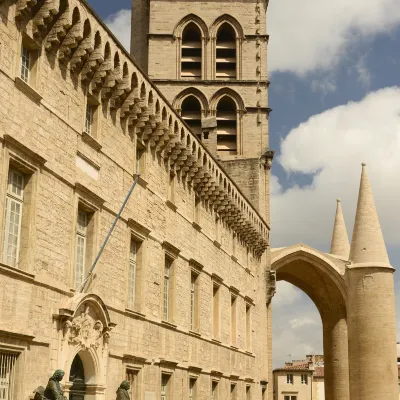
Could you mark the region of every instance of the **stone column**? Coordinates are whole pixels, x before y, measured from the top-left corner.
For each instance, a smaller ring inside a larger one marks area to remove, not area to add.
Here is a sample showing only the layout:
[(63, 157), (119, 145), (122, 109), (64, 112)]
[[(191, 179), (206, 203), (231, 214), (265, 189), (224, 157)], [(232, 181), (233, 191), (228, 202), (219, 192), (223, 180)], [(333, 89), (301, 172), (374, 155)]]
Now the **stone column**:
[(331, 309), (324, 319), (323, 324), (324, 359), (325, 400), (350, 400), (349, 389), (349, 377), (348, 354), (348, 343), (347, 324), (343, 310), (333, 312)]
[(349, 292), (349, 309), (348, 314), (349, 344), (350, 380), (350, 392), (352, 400), (398, 400), (398, 379), (396, 345), (396, 330), (393, 269), (380, 267), (376, 268), (370, 267), (355, 266), (348, 270)]

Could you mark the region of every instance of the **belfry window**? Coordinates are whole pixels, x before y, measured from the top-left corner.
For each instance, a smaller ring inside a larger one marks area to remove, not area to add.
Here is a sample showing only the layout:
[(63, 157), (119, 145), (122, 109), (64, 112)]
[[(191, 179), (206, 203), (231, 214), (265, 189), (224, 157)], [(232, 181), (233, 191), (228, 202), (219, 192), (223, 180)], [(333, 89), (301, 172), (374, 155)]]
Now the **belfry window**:
[(182, 117), (195, 135), (201, 136), (201, 105), (198, 99), (194, 96), (187, 96), (183, 101), (181, 107), (181, 113)]
[(237, 74), (236, 71), (237, 56), (236, 41), (236, 34), (232, 26), (227, 23), (222, 24), (217, 33), (216, 44), (216, 79), (236, 79)]
[(182, 36), (182, 43), (181, 66), (181, 78), (201, 79), (202, 75), (202, 42), (200, 29), (198, 27), (195, 23), (191, 22), (184, 29)]
[(219, 101), (217, 108), (217, 149), (219, 155), (237, 155), (237, 119), (236, 104), (230, 97), (226, 96)]

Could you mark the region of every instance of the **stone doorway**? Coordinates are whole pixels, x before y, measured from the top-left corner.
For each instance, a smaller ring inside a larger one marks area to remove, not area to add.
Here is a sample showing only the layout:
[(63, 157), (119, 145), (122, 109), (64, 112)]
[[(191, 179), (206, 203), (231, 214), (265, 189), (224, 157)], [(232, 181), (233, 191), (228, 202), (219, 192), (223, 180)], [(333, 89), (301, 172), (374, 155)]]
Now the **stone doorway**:
[(84, 370), (84, 366), (82, 360), (78, 353), (74, 359), (72, 363), (69, 377), (69, 381), (71, 385), (70, 390), (69, 396), (69, 400), (84, 400), (86, 391), (85, 375)]

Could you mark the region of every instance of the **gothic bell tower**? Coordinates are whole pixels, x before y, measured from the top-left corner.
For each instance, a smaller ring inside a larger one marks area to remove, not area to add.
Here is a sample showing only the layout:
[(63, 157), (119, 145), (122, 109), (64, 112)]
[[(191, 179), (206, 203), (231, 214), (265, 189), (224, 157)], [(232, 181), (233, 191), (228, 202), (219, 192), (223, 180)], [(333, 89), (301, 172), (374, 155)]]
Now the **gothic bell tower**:
[(267, 0), (210, 0), (206, 1), (182, 0), (177, 1), (161, 0), (133, 0), (131, 53), (136, 61), (155, 83), (193, 131), (204, 143), (238, 185), (242, 191), (265, 219), (269, 220), (268, 116), (270, 110), (268, 106), (267, 51), (268, 39), (266, 23)]

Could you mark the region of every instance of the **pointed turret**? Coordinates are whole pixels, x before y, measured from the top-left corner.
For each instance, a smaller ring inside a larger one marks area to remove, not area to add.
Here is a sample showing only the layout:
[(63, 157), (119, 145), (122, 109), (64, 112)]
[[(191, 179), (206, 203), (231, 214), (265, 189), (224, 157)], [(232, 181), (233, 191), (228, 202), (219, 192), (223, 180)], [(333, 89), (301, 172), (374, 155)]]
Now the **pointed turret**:
[(347, 231), (344, 219), (340, 200), (338, 198), (337, 202), (337, 206), (334, 226), (331, 245), (330, 254), (335, 255), (348, 260), (350, 251), (350, 245)]
[(380, 225), (373, 197), (366, 169), (366, 164), (362, 164), (362, 172), (359, 193), (357, 208), (351, 246), (350, 253), (350, 261), (353, 263), (382, 263), (389, 264), (389, 260)]

